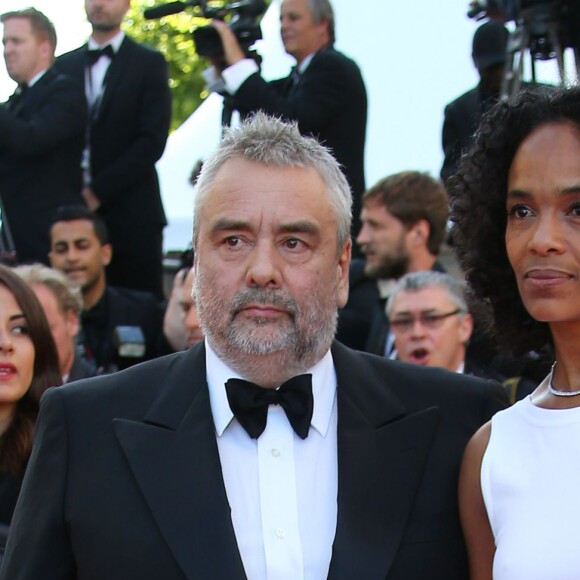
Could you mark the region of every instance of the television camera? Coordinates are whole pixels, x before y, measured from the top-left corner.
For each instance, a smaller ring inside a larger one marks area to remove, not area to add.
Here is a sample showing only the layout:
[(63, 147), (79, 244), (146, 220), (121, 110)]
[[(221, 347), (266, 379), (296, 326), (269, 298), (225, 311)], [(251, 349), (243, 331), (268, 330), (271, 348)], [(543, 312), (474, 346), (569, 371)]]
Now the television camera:
[(502, 93), (502, 98), (509, 98), (520, 90), (522, 84), (524, 55), (529, 52), (531, 63), (531, 82), (536, 83), (536, 61), (556, 59), (561, 84), (564, 84), (566, 76), (565, 71), (564, 51), (568, 48), (573, 49), (577, 81), (580, 77), (580, 2), (576, 0), (476, 0), (471, 3), (467, 15), (478, 20), (487, 17), (516, 22), (516, 26), (508, 39)]
[[(259, 21), (267, 6), (264, 0), (243, 0), (229, 3), (212, 0), (187, 0), (183, 1), (176, 1), (146, 9), (143, 16), (147, 19), (156, 19), (180, 12), (190, 7), (197, 9), (197, 15), (210, 19), (228, 20), (229, 25), (245, 54), (251, 55), (250, 47), (262, 37)], [(197, 53), (204, 57), (223, 57), (223, 49), (219, 35), (212, 26), (203, 26), (194, 30), (193, 34)]]

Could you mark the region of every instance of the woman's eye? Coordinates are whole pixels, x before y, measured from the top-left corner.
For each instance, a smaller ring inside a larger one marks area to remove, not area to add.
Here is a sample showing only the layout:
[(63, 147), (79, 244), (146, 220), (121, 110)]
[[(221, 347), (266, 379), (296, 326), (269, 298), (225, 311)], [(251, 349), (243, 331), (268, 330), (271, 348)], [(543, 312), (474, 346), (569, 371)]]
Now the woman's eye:
[(529, 217), (532, 213), (531, 208), (521, 204), (517, 204), (508, 209), (508, 217), (523, 218)]
[(29, 334), (29, 329), (28, 325), (20, 324), (13, 327), (12, 330), (15, 334)]

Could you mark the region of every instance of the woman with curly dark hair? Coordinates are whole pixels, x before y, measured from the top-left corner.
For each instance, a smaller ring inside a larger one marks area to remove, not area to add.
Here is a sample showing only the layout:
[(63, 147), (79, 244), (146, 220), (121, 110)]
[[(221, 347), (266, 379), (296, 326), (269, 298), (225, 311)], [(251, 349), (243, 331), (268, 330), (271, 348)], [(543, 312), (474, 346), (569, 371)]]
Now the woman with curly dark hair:
[(531, 395), (499, 414), (477, 432), (466, 449), (460, 476), (460, 510), (469, 554), (472, 580), (577, 579), (580, 572), (580, 551), (577, 544), (580, 531), (580, 503), (576, 498), (580, 485), (580, 88), (562, 90), (550, 89), (522, 94), (515, 102), (498, 104), (482, 122), (468, 156), (464, 157), (452, 184), (452, 217), (455, 222), (454, 237), (472, 289), (492, 312), (498, 340), (516, 353), (552, 348), (556, 362), (548, 376)]
[(51, 332), (41, 306), (33, 292), (23, 280), (8, 267), (0, 265), (0, 524), (10, 523), (26, 465), (31, 451), (34, 427), (38, 412), (40, 398), (46, 389), (62, 383), (56, 351)]

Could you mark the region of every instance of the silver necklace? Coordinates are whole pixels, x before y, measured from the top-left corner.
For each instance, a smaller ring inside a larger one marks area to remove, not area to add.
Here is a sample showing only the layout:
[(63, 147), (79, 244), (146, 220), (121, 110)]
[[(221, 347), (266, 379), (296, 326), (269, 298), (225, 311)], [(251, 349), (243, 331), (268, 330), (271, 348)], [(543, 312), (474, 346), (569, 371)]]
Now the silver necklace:
[(548, 389), (551, 394), (558, 397), (569, 397), (576, 396), (580, 395), (580, 390), (569, 391), (565, 391), (555, 388), (552, 383), (553, 379), (554, 370), (556, 365), (555, 361), (552, 366), (551, 370), (549, 374)]

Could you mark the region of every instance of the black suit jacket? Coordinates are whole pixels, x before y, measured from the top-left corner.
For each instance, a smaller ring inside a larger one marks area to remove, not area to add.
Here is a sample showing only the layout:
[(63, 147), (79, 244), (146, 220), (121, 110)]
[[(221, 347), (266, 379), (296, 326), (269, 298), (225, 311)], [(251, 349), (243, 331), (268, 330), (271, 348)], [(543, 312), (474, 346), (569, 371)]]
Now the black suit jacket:
[[(161, 54), (126, 37), (108, 70), (105, 88), (97, 119), (93, 121), (91, 131), (91, 162), (92, 188), (101, 202), (101, 206), (98, 211), (111, 229), (117, 244), (125, 225), (157, 224), (162, 226), (166, 223), (155, 166), (164, 149), (169, 129), (171, 111), (171, 97), (168, 85), (167, 63)], [(85, 45), (58, 58), (55, 66), (73, 78), (84, 91), (87, 46)]]
[(471, 138), (475, 132), (483, 115), (498, 99), (498, 95), (493, 96), (485, 91), (480, 84), (465, 93), (447, 105), (444, 110), (444, 120), (442, 132), (442, 144), (445, 157), (441, 172), (441, 177), (444, 182), (455, 173), (460, 157), (467, 147)]
[[(354, 200), (353, 217), (358, 224), (360, 212), (360, 198), (365, 190), (364, 167), (364, 154), (367, 114), (367, 95), (362, 75), (356, 63), (331, 47), (317, 52), (303, 74), (294, 82), (291, 76), (268, 83), (257, 73), (247, 79), (232, 98), (231, 104), (243, 116), (258, 110), (290, 120), (296, 120), (302, 134), (312, 135), (332, 150), (333, 154), (342, 166), (353, 192)], [(358, 227), (353, 227), (354, 232), (358, 231)]]
[[(34, 449), (13, 522), (13, 529), (1, 578), (8, 580), (60, 580), (65, 579), (102, 580), (245, 579), (223, 481), (205, 376), (205, 350), (202, 343), (185, 352), (164, 357), (109, 376), (94, 378), (50, 390), (43, 398)], [(393, 362), (353, 351), (335, 342), (333, 354), (337, 376), (338, 439), (338, 518), (329, 577), (333, 580), (386, 580), (463, 580), (467, 578), (466, 556), (457, 511), (456, 482), (463, 449), (474, 431), (503, 405), (501, 389), (487, 382), (440, 370)]]
[[(82, 331), (78, 337), (79, 345), (84, 346), (87, 356), (93, 360), (99, 372), (110, 372), (118, 367), (125, 368), (153, 358), (158, 355), (164, 314), (163, 307), (151, 293), (107, 285), (104, 293), (98, 304), (93, 309), (81, 312)], [(115, 331), (118, 326), (128, 326), (141, 328), (145, 342), (145, 357), (119, 359), (114, 339)], [(95, 342), (95, 337), (101, 339)]]
[(49, 231), (55, 209), (60, 205), (84, 203), (81, 196), (81, 171), (80, 164), (84, 141), (86, 118), (86, 107), (84, 93), (75, 83), (56, 71), (53, 66), (23, 95), (18, 105), (12, 111), (9, 104), (0, 106), (0, 194), (21, 262), (39, 261), (47, 263), (49, 247)]

